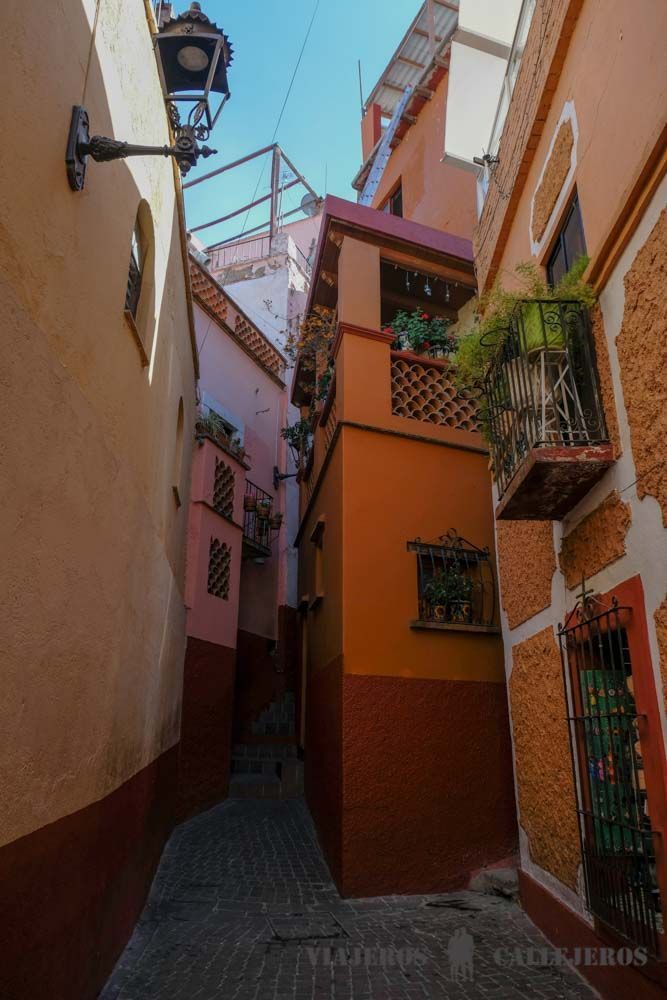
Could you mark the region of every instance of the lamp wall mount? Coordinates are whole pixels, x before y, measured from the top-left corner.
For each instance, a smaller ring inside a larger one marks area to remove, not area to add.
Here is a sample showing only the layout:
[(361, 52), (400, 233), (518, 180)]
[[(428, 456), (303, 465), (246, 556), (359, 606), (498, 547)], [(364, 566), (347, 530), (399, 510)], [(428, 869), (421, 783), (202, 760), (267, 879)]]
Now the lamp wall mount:
[(200, 156), (206, 158), (218, 151), (198, 144), (198, 140), (203, 132), (198, 124), (181, 125), (176, 116), (171, 116), (175, 134), (175, 146), (153, 146), (132, 144), (100, 135), (90, 136), (89, 115), (83, 106), (73, 106), (65, 160), (70, 187), (74, 191), (80, 191), (84, 188), (88, 157), (98, 162), (109, 162), (133, 156), (174, 156), (184, 177), (197, 162)]

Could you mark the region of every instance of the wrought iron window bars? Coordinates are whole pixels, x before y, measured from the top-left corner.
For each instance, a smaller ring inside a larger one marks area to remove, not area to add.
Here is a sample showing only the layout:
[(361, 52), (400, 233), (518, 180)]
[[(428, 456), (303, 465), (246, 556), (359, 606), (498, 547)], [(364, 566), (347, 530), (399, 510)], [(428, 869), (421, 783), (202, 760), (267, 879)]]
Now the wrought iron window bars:
[(632, 609), (619, 606), (615, 597), (607, 608), (583, 584), (579, 601), (559, 631), (576, 802), (587, 905), (594, 916), (628, 942), (645, 947), (650, 954), (659, 956), (659, 937), (663, 929), (659, 890), (656, 875), (656, 856), (642, 759), (641, 730), (647, 719), (637, 711), (633, 689), (632, 668), (626, 628)]
[(492, 628), (496, 625), (496, 596), (495, 579), (488, 548), (479, 548), (462, 537), (454, 529), (450, 529), (447, 533), (430, 542), (424, 542), (418, 538), (407, 543), (407, 549), (417, 554), (419, 621), (444, 625), (462, 625)]

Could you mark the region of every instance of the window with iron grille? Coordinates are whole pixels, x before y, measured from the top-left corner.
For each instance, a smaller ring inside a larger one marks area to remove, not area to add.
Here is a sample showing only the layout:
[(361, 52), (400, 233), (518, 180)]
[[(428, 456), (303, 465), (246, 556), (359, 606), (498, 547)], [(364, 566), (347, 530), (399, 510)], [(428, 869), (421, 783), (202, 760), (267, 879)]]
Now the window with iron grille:
[(431, 623), (435, 625), (475, 627), (496, 631), (495, 618), (496, 614), (495, 583), (488, 548), (479, 548), (457, 534), (454, 529), (432, 542), (423, 542), (419, 539), (408, 543), (408, 550), (417, 553), (417, 574), (419, 618), (414, 624)]
[(223, 516), (230, 518), (233, 516), (235, 481), (235, 475), (233, 470), (222, 460), (216, 459), (213, 498), (213, 505), (215, 510)]
[(211, 537), (210, 545), (207, 589), (209, 593), (218, 598), (225, 600), (229, 600), (231, 559), (231, 549), (225, 543)]
[(141, 292), (143, 265), (143, 256), (139, 228), (137, 223), (133, 229), (131, 245), (128, 279), (126, 294), (125, 309), (136, 319)]
[(645, 719), (636, 708), (631, 656), (625, 623), (632, 609), (620, 607), (614, 598), (607, 609), (582, 587), (582, 598), (559, 631), (568, 712), (587, 905), (592, 914), (623, 938), (657, 956), (663, 927), (656, 869), (656, 859), (642, 755), (640, 724)]

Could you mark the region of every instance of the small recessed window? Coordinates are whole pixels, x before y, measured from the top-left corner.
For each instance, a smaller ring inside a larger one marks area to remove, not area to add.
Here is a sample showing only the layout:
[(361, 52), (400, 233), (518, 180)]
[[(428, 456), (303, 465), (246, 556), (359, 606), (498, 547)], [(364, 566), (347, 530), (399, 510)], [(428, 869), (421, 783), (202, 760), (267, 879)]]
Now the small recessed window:
[(577, 260), (580, 257), (586, 254), (586, 244), (578, 198), (576, 195), (565, 215), (564, 220), (547, 263), (547, 277), (551, 287), (556, 286)]
[(399, 217), (403, 217), (403, 205), (402, 184), (399, 184), (398, 186), (386, 201), (382, 208), (383, 212)]
[(132, 235), (125, 309), (131, 313), (132, 317), (136, 320), (141, 291), (144, 256), (141, 246), (141, 234), (140, 234), (138, 223), (134, 227)]
[(151, 213), (147, 202), (142, 201), (139, 206), (129, 241), (129, 258), (124, 309), (125, 318), (135, 338), (144, 366), (149, 365), (155, 325), (154, 234)]

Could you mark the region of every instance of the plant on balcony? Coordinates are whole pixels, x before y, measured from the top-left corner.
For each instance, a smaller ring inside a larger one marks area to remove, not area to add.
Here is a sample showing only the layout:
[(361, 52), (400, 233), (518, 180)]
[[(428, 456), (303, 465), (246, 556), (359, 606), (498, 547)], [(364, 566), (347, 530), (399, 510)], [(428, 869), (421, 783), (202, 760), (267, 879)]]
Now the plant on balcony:
[(472, 608), (473, 580), (461, 570), (457, 563), (444, 569), (437, 572), (427, 581), (422, 592), (422, 599), (425, 616), (438, 621), (456, 623), (466, 623), (472, 620)]
[(270, 521), (270, 526), (272, 530), (278, 530), (281, 528), (283, 521), (283, 516), (284, 516), (282, 512), (276, 512), (271, 516)]
[(418, 308), (411, 313), (402, 310), (397, 312), (392, 323), (384, 329), (385, 333), (393, 335), (395, 339), (392, 347), (396, 350), (407, 350), (420, 354), (430, 350), (437, 351), (443, 354), (451, 354), (456, 346), (456, 339), (448, 333), (451, 322), (441, 317), (432, 317)]
[(333, 359), (329, 358), (325, 367), (322, 372), (318, 375), (316, 397), (317, 401), (322, 401), (327, 398), (333, 378), (335, 368)]
[(246, 494), (244, 497), (244, 511), (247, 512), (252, 513), (256, 512), (257, 508), (257, 497), (251, 494)]
[(208, 409), (208, 413), (199, 415), (196, 422), (196, 436), (208, 436), (222, 447), (240, 460), (244, 458), (246, 453), (237, 435), (230, 434), (227, 424), (215, 411)]
[(549, 288), (534, 261), (520, 264), (515, 268), (519, 286), (516, 291), (508, 291), (497, 281), (489, 294), (480, 301), (480, 311), (472, 328), (460, 336), (454, 356), (457, 371), (455, 380), (459, 390), (480, 390), (487, 370), (498, 355), (509, 334), (512, 317), (520, 310), (527, 352), (545, 347), (545, 334), (548, 347), (560, 347), (563, 342), (562, 330), (556, 327), (545, 332), (538, 301), (573, 302), (590, 309), (597, 301), (592, 287), (581, 279), (590, 259), (582, 255), (556, 287)]
[(269, 520), (271, 513), (271, 508), (272, 504), (270, 499), (261, 499), (257, 501), (256, 515), (258, 519), (264, 521)]
[(311, 422), (311, 416), (307, 417), (301, 417), (297, 423), (282, 428), (281, 435), (287, 442), (291, 450), (296, 466), (301, 467), (303, 459), (309, 448), (312, 435)]
[(284, 351), (294, 366), (298, 364), (298, 376), (301, 387), (307, 392), (312, 392), (313, 386), (328, 364), (329, 354), (336, 330), (335, 313), (332, 309), (317, 305), (301, 324), (297, 333), (289, 333)]

